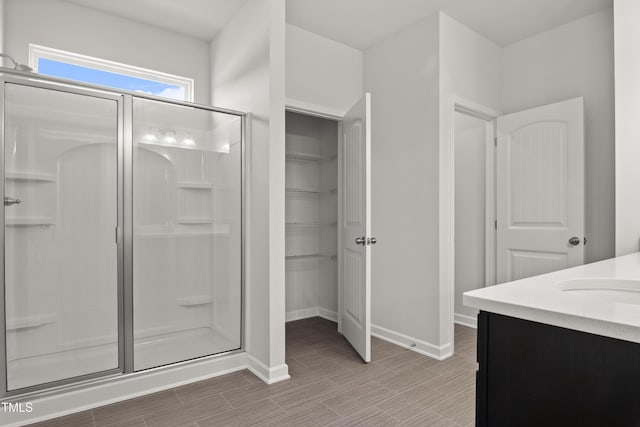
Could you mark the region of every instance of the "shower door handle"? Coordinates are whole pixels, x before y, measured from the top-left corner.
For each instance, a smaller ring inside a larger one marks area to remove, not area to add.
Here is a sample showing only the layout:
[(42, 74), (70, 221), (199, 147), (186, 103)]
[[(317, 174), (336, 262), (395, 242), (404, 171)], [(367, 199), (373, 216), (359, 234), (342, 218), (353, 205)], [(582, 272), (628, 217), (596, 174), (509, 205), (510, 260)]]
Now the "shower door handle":
[(4, 205), (6, 206), (10, 206), (14, 205), (19, 204), (22, 202), (20, 199), (9, 197), (4, 197)]

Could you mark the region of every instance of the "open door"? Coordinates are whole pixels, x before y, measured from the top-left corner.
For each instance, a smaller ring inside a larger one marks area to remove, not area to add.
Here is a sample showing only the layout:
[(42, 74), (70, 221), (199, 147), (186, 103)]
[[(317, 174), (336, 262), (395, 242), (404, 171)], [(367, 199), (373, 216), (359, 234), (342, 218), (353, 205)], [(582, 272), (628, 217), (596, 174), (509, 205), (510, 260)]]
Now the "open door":
[(371, 245), (376, 242), (370, 233), (371, 216), (370, 196), (371, 98), (368, 92), (347, 114), (343, 119), (340, 152), (342, 160), (341, 201), (341, 270), (339, 304), (340, 329), (342, 333), (366, 363), (371, 360), (370, 332), (371, 328), (371, 290), (370, 257)]
[(584, 262), (584, 127), (583, 97), (499, 117), (497, 121), (497, 161), (496, 166), (497, 188), (496, 198), (497, 218), (497, 282), (501, 283), (580, 265)]

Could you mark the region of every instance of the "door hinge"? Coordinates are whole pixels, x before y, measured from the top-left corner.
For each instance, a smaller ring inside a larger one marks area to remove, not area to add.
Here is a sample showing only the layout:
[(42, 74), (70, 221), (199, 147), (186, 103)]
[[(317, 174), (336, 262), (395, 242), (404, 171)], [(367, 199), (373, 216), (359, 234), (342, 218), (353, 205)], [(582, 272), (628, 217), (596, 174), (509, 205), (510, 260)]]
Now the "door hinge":
[(494, 220), (494, 229), (497, 230), (497, 220)]
[(495, 138), (494, 136), (494, 146), (497, 147), (498, 141), (497, 135)]
[(115, 243), (118, 244), (119, 242), (119, 227), (116, 226), (115, 229)]

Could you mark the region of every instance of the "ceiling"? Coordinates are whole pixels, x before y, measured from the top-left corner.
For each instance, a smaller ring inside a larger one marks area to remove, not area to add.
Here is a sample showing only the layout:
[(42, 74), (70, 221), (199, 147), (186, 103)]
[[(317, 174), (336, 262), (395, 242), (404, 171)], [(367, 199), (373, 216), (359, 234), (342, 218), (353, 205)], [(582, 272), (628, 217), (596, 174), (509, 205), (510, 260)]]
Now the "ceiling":
[(440, 10), (501, 46), (504, 46), (595, 12), (604, 8), (612, 6), (612, 0), (286, 0), (287, 9), (287, 22), (328, 38), (359, 49), (364, 49), (391, 34)]
[[(287, 12), (287, 22), (328, 38), (359, 49), (364, 49), (391, 34), (440, 10), (498, 44), (503, 46), (611, 6), (613, 0), (286, 0)], [(211, 40), (248, 0), (65, 0), (70, 2), (160, 27), (204, 40)]]
[(234, 15), (246, 2), (245, 0), (109, 0), (66, 0), (69, 2), (99, 10), (194, 37), (205, 40), (211, 40), (215, 35)]

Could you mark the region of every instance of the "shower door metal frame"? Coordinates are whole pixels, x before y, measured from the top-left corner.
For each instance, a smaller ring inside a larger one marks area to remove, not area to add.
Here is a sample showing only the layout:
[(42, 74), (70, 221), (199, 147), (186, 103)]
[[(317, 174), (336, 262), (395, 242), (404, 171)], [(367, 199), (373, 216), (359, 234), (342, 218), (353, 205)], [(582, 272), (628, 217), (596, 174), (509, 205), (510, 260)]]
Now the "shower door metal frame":
[[(196, 363), (203, 360), (244, 351), (245, 347), (246, 327), (245, 317), (246, 297), (246, 267), (245, 263), (246, 251), (248, 199), (247, 182), (247, 157), (246, 153), (248, 113), (206, 105), (154, 96), (136, 92), (123, 92), (124, 102), (124, 117), (131, 118), (124, 121), (124, 178), (123, 201), (124, 211), (130, 215), (130, 221), (125, 215), (125, 222), (123, 231), (124, 247), (124, 336), (124, 345), (127, 349), (124, 356), (124, 374), (143, 374), (147, 372), (164, 369), (183, 364)], [(221, 113), (240, 117), (240, 143), (241, 147), (240, 170), (240, 216), (241, 220), (240, 235), (240, 332), (240, 347), (236, 349), (144, 369), (136, 371), (134, 367), (134, 355), (135, 351), (134, 336), (133, 273), (133, 207), (134, 203), (133, 194), (134, 185), (133, 178), (133, 154), (134, 150), (133, 133), (133, 103), (135, 98), (159, 102), (165, 104), (193, 108), (214, 113)]]
[[(117, 381), (121, 378), (154, 372), (245, 351), (246, 327), (245, 315), (246, 305), (246, 258), (248, 197), (247, 160), (247, 127), (248, 114), (240, 111), (175, 100), (54, 77), (45, 76), (34, 73), (17, 71), (0, 67), (0, 195), (4, 200), (5, 184), (5, 85), (9, 83), (117, 101), (117, 226), (114, 233), (117, 245), (118, 351), (118, 368), (69, 378), (8, 391), (6, 349), (5, 262), (5, 210), (0, 211), (0, 398), (18, 399), (31, 398), (73, 390), (106, 381)], [(139, 371), (133, 369), (134, 346), (133, 339), (133, 166), (132, 105), (133, 97), (232, 115), (241, 118), (241, 154), (240, 177), (241, 181), (240, 274), (240, 347), (233, 350)]]
[[(124, 303), (123, 298), (124, 271), (123, 266), (124, 249), (121, 238), (117, 240), (117, 259), (116, 263), (117, 273), (117, 313), (118, 325), (117, 329), (118, 355), (118, 367), (111, 369), (44, 383), (12, 390), (8, 390), (8, 367), (6, 341), (7, 337), (6, 324), (6, 317), (5, 236), (5, 208), (0, 213), (0, 353), (0, 397), (10, 397), (39, 391), (99, 378), (122, 374), (124, 369), (123, 322)], [(2, 70), (0, 75), (0, 197), (4, 200), (5, 186), (5, 89), (7, 84), (50, 90), (112, 101), (117, 102), (116, 129), (117, 140), (116, 144), (117, 196), (117, 223), (114, 235), (123, 225), (124, 220), (123, 191), (123, 164), (124, 138), (123, 127), (124, 120), (123, 109), (123, 95), (103, 89), (85, 88), (77, 86), (62, 85), (40, 79), (27, 79), (9, 76)]]

